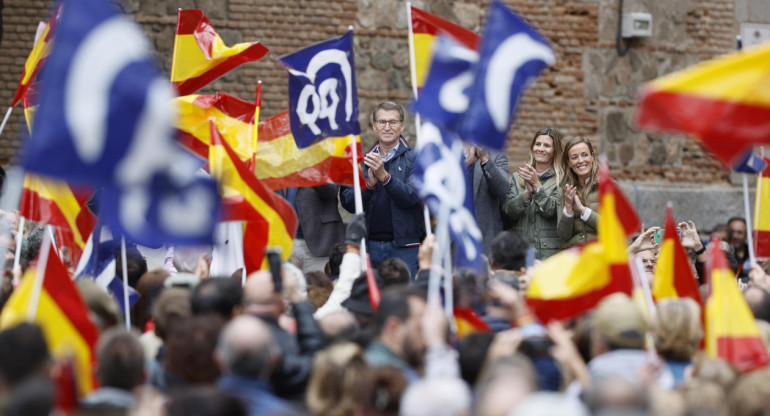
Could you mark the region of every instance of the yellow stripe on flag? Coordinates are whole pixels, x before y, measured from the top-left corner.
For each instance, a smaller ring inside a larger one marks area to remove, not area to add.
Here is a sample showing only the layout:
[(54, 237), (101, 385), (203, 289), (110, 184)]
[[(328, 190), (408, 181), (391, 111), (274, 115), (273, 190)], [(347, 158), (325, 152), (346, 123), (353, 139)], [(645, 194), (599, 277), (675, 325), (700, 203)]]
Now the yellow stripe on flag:
[(757, 178), (755, 204), (754, 229), (764, 231), (770, 232), (770, 177), (762, 176)]
[[(349, 138), (344, 137), (324, 139), (304, 149), (298, 149), (292, 135), (286, 135), (272, 140), (259, 142), (255, 170), (256, 176), (262, 180), (270, 178), (280, 178), (311, 167), (331, 157), (345, 158), (345, 152), (350, 143)], [(356, 141), (360, 143), (360, 136), (356, 136)]]
[(80, 233), (77, 223), (77, 218), (82, 208), (68, 184), (64, 182), (51, 179), (45, 179), (39, 176), (31, 174), (26, 174), (24, 180), (23, 187), (37, 194), (39, 198), (51, 201), (56, 204), (66, 220), (76, 242), (81, 248), (85, 246), (85, 238)]
[(176, 35), (176, 51), (174, 55), (174, 61), (172, 65), (171, 81), (182, 81), (202, 75), (215, 66), (231, 57), (236, 55), (242, 52), (251, 46), (251, 43), (240, 43), (228, 48), (217, 33), (212, 44), (210, 60), (204, 53), (193, 34), (185, 34), (183, 35)]
[(670, 239), (665, 239), (662, 244), (656, 264), (655, 277), (653, 284), (652, 291), (655, 299), (676, 298), (680, 296), (674, 286), (675, 271), (674, 268), (675, 262), (674, 255), (675, 251), (674, 241)]
[(423, 33), (413, 33), (415, 57), (415, 64), (417, 84), (418, 87), (422, 87), (427, 77), (432, 59), (432, 45), (436, 38), (435, 35)]
[(251, 139), (253, 126), (236, 118), (227, 115), (212, 105), (205, 108), (193, 103), (198, 96), (197, 94), (174, 98), (171, 102), (177, 106), (178, 117), (174, 122), (175, 127), (194, 136), (204, 144), (211, 145), (209, 118), (213, 118), (216, 126), (222, 136), (235, 151), (242, 160), (250, 159), (252, 155), (252, 148)]

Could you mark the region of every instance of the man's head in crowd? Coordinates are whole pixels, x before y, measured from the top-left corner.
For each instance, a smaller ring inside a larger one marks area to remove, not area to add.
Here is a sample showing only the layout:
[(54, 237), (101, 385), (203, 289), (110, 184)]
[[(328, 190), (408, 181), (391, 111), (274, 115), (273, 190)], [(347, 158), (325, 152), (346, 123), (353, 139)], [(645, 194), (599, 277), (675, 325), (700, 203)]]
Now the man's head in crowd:
[(656, 306), (656, 315), (653, 324), (653, 334), (657, 351), (663, 358), (683, 361), (690, 360), (698, 349), (703, 333), (700, 318), (700, 308), (696, 302), (688, 297), (679, 299), (661, 299)]
[(192, 273), (195, 271), (199, 261), (202, 257), (207, 261), (211, 263), (212, 247), (208, 246), (187, 246), (185, 247), (174, 247), (174, 253), (173, 264), (179, 273)]
[(755, 318), (762, 321), (770, 322), (770, 294), (765, 289), (755, 286), (750, 286), (743, 294)]
[(249, 414), (245, 404), (235, 397), (231, 396), (212, 386), (185, 389), (170, 396), (167, 406), (165, 408), (168, 416), (219, 416), (223, 415), (232, 416), (246, 416)]
[(496, 236), (492, 243), (490, 251), (490, 266), (493, 270), (524, 271), (526, 264), (526, 254), (529, 244), (526, 240), (517, 233), (509, 231), (503, 231)]
[(33, 376), (40, 375), (46, 376), (47, 368), (50, 362), (48, 348), (41, 328), (36, 325), (27, 323), (23, 323), (0, 332), (0, 386), (5, 390), (11, 390), (19, 384)]
[(535, 370), (530, 360), (521, 354), (514, 354), (497, 359), (485, 367), (477, 383), (476, 410), (475, 414), (491, 416), (507, 416), (512, 409), (529, 395), (537, 389), (536, 375)]
[(746, 223), (744, 219), (739, 217), (734, 217), (729, 219), (727, 223), (728, 231), (728, 242), (731, 246), (735, 247), (739, 247), (743, 246), (746, 242), (747, 235), (746, 234)]
[(196, 286), (192, 293), (191, 304), (193, 314), (198, 315), (213, 313), (217, 314), (225, 320), (229, 320), (238, 312), (243, 294), (243, 289), (240, 281), (224, 278), (216, 278), (212, 279), (206, 279)]
[(406, 263), (400, 258), (393, 257), (382, 262), (377, 269), (377, 273), (384, 281), (385, 286), (399, 285), (400, 284), (405, 285), (410, 283), (411, 279), (411, 273)]
[(155, 301), (162, 290), (164, 282), (170, 275), (162, 269), (156, 269), (146, 272), (139, 280), (136, 289), (140, 297), (133, 306), (134, 318), (132, 320), (140, 329), (144, 329), (147, 321), (152, 317), (152, 308)]
[[(133, 288), (136, 288), (139, 280), (148, 270), (146, 260), (139, 250), (134, 246), (126, 248), (126, 256), (128, 284)], [(115, 256), (116, 260), (116, 273), (122, 276), (122, 257), (120, 250), (116, 250)]]
[(281, 293), (276, 292), (270, 271), (260, 270), (249, 275), (245, 283), (242, 304), (244, 313), (257, 316), (277, 318), (282, 314), (286, 307), (283, 299)]
[(471, 414), (472, 395), (470, 389), (462, 380), (446, 377), (439, 377), (435, 378), (429, 378), (411, 383), (403, 395), (400, 416), (461, 416)]
[(102, 331), (115, 327), (123, 322), (122, 312), (115, 298), (97, 285), (94, 280), (88, 279), (79, 279), (76, 283), (77, 288), (90, 312), (90, 317), (98, 329)]
[(313, 415), (353, 415), (362, 407), (365, 393), (368, 373), (368, 368), (364, 360), (361, 347), (356, 344), (348, 342), (331, 345), (317, 353), (313, 360), (313, 366), (306, 394), (306, 401), (308, 408)]
[(326, 340), (327, 346), (335, 342), (343, 340), (357, 342), (360, 334), (360, 327), (353, 315), (346, 310), (341, 310), (324, 315), (318, 322)]
[(97, 363), (96, 374), (100, 387), (110, 387), (130, 391), (143, 383), (145, 378), (143, 349), (136, 335), (121, 328), (115, 328), (103, 333), (100, 337), (97, 347)]
[(645, 272), (645, 276), (650, 284), (651, 286), (654, 279), (656, 264), (657, 261), (655, 253), (653, 250), (645, 250), (639, 252), (635, 254), (635, 258), (641, 259), (642, 264)]
[(385, 289), (375, 317), (375, 337), (385, 346), (415, 369), (421, 368), (424, 360), (425, 346), (421, 328), (421, 322), (426, 306), (423, 292), (417, 289), (400, 286)]
[(154, 330), (157, 336), (164, 341), (173, 327), (182, 320), (192, 316), (191, 301), (191, 295), (189, 289), (179, 288), (164, 288), (155, 301), (152, 308), (152, 314), (154, 321)]
[(271, 332), (268, 326), (258, 318), (246, 315), (241, 315), (232, 319), (223, 329), (217, 342), (215, 353), (215, 359), (222, 373), (253, 379), (267, 380), (280, 359), (280, 353), (276, 346)]
[(390, 148), (396, 144), (405, 127), (404, 118), (405, 120), (405, 112), (402, 106), (392, 101), (386, 101), (376, 106), (373, 110), (371, 118), (372, 123), (372, 127), (377, 135), (379, 143)]
[(647, 325), (641, 312), (625, 294), (617, 293), (606, 297), (599, 303), (593, 315), (592, 354), (595, 357), (607, 352), (619, 349), (643, 349)]
[(162, 363), (167, 372), (185, 385), (196, 384), (206, 384), (213, 383), (218, 377), (220, 373), (218, 365), (214, 362), (214, 352), (220, 332), (224, 324), (224, 320), (215, 314), (210, 314), (185, 318), (174, 324), (164, 342), (165, 352)]

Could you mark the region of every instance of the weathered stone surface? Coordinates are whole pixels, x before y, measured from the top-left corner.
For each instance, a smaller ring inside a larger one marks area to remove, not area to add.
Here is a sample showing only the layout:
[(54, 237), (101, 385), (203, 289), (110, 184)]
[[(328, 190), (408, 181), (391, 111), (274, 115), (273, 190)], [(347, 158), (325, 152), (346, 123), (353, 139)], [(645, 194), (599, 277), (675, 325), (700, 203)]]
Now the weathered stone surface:
[(393, 63), (393, 60), (389, 52), (377, 52), (373, 57), (371, 63), (372, 67), (379, 70), (385, 70), (390, 69)]

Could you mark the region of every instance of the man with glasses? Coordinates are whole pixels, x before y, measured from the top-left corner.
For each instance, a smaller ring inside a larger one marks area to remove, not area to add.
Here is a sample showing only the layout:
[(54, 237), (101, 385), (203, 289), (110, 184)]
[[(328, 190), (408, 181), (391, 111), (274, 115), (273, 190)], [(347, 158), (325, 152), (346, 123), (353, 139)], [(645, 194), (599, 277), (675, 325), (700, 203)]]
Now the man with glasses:
[[(366, 182), (366, 189), (363, 193), (363, 205), (367, 222), (367, 247), (373, 268), (377, 268), (381, 262), (393, 257), (401, 258), (409, 267), (412, 277), (416, 275), (418, 268), (418, 248), (425, 234), (422, 205), (416, 191), (408, 180), (412, 170), (416, 153), (401, 135), (405, 127), (404, 118), (405, 113), (402, 106), (392, 101), (386, 101), (373, 108), (371, 119), (373, 129), (377, 135), (379, 141), (364, 155), (363, 172)], [(354, 191), (351, 187), (342, 187), (340, 197), (343, 207), (350, 212), (355, 212)]]

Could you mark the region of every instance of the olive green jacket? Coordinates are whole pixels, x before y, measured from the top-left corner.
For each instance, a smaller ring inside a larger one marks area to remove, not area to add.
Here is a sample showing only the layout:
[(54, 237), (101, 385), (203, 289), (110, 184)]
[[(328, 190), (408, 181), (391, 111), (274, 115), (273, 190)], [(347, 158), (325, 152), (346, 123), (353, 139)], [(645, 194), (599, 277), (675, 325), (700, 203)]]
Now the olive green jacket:
[(563, 188), (558, 189), (558, 199), (557, 226), (558, 234), (562, 242), (562, 248), (568, 248), (597, 238), (597, 225), (599, 217), (598, 212), (599, 205), (598, 201), (599, 193), (597, 185), (592, 185), (592, 188), (588, 195), (588, 202), (583, 201), (585, 206), (591, 209), (592, 212), (586, 221), (583, 221), (578, 213), (574, 212), (572, 217), (569, 217), (564, 214), (563, 193)]
[(558, 188), (553, 171), (549, 169), (540, 176), (542, 189), (530, 196), (530, 201), (524, 200), (524, 194), (526, 187), (520, 185), (518, 172), (513, 174), (508, 193), (502, 207), (503, 213), (509, 217), (514, 223), (511, 230), (519, 234), (529, 241), (532, 246), (537, 250), (537, 258), (542, 260), (561, 250), (561, 241), (557, 232), (557, 223), (556, 212), (559, 200), (557, 196)]

